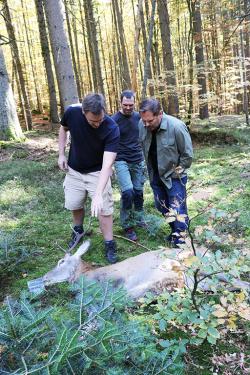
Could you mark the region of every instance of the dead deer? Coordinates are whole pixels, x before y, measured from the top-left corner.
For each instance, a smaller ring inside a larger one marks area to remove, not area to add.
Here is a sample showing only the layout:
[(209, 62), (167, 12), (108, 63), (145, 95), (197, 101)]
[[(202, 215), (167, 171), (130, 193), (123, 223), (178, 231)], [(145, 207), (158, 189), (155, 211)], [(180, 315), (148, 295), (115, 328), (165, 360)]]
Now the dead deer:
[[(101, 282), (107, 280), (112, 280), (115, 286), (123, 285), (132, 298), (137, 299), (145, 295), (145, 293), (150, 291), (157, 294), (165, 289), (170, 291), (176, 288), (179, 288), (185, 285), (192, 287), (192, 280), (186, 277), (181, 261), (169, 258), (173, 253), (173, 249), (166, 249), (146, 252), (117, 263), (116, 264), (95, 268), (90, 264), (81, 260), (81, 256), (86, 253), (90, 245), (90, 241), (85, 241), (79, 248), (74, 255), (66, 254), (63, 259), (59, 260), (57, 266), (38, 280), (44, 285), (48, 285), (65, 281), (73, 282), (77, 280), (82, 274), (89, 279)], [(237, 279), (234, 287), (246, 289), (250, 285)], [(218, 275), (218, 279), (222, 281), (226, 281), (224, 275)], [(188, 256), (182, 254), (182, 258)], [(207, 289), (204, 283), (204, 289)], [(29, 286), (32, 289), (31, 283)]]

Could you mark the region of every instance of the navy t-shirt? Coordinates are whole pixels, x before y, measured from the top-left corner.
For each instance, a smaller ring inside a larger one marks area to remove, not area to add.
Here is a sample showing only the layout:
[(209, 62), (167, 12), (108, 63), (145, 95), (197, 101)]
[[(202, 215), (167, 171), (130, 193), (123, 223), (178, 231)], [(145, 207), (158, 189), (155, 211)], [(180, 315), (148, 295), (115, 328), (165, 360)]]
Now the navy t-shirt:
[(131, 116), (126, 116), (119, 111), (112, 116), (112, 119), (118, 124), (120, 131), (120, 140), (117, 154), (116, 161), (125, 161), (129, 163), (135, 163), (139, 162), (143, 160), (143, 156), (141, 147), (139, 143), (139, 130), (138, 125), (140, 118), (139, 113), (134, 111)]
[(66, 127), (69, 129), (71, 137), (71, 141), (69, 153), (68, 164), (71, 168), (81, 173), (87, 173), (99, 171), (102, 168), (103, 156), (104, 151), (112, 152), (116, 153), (118, 148), (119, 140), (119, 129), (116, 123), (109, 116), (105, 115), (104, 120), (97, 129), (92, 128), (87, 121), (86, 117), (82, 112), (82, 108), (81, 104), (75, 104), (68, 107), (61, 120), (61, 125)]

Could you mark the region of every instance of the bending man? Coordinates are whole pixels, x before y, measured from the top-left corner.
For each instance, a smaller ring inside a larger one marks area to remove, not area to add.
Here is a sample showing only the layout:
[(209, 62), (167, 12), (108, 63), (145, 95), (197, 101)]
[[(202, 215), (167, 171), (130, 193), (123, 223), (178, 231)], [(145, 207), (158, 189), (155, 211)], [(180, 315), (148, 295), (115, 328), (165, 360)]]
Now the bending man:
[(139, 124), (140, 130), (140, 139), (148, 169), (150, 182), (154, 194), (155, 204), (156, 208), (164, 215), (172, 212), (177, 219), (179, 215), (183, 215), (180, 221), (176, 220), (170, 223), (171, 233), (166, 239), (175, 246), (184, 242), (183, 235), (187, 228), (188, 224), (188, 217), (186, 201), (186, 190), (187, 176), (186, 169), (190, 167), (192, 162), (193, 152), (191, 139), (189, 133), (185, 124), (176, 118), (163, 113), (159, 100), (153, 99), (144, 99), (140, 105), (139, 111), (142, 119)]
[[(105, 101), (103, 95), (94, 93), (86, 96), (82, 101), (82, 105), (78, 104), (69, 106), (62, 118), (59, 134), (59, 155), (58, 164), (61, 170), (66, 171), (66, 175), (64, 183), (65, 199), (65, 207), (72, 211), (74, 227), (71, 240), (69, 244), (69, 250), (73, 249), (83, 237), (84, 205), (88, 194), (91, 199), (91, 212), (92, 216), (98, 217), (100, 226), (105, 242), (105, 249), (107, 260), (111, 263), (116, 263), (116, 245), (113, 239), (113, 204), (112, 191), (110, 179), (119, 141), (119, 128), (110, 117), (105, 114)], [(65, 149), (67, 141), (67, 132), (70, 131), (71, 141), (68, 162), (65, 156)]]

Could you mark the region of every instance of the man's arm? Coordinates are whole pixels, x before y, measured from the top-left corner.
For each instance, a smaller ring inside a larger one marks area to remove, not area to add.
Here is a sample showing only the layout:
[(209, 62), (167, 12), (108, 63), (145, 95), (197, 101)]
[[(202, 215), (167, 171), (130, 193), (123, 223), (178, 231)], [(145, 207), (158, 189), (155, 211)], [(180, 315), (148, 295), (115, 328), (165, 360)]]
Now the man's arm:
[(182, 171), (179, 171), (180, 173), (187, 168), (189, 168), (191, 165), (193, 157), (193, 150), (191, 138), (189, 133), (185, 126), (182, 130), (181, 128), (175, 130), (177, 131), (175, 133), (176, 137), (177, 145), (180, 156), (179, 161), (179, 166), (176, 168), (181, 167)]
[(59, 130), (59, 134), (58, 141), (59, 150), (58, 165), (61, 170), (65, 171), (69, 168), (68, 167), (67, 159), (65, 155), (65, 150), (67, 142), (67, 133), (68, 129), (66, 127), (62, 126), (61, 126)]
[(94, 197), (93, 196), (91, 207), (91, 215), (97, 217), (103, 207), (103, 201), (102, 194), (109, 178), (112, 174), (112, 166), (115, 160), (117, 154), (113, 152), (104, 151), (103, 160), (102, 169), (101, 169), (98, 182)]

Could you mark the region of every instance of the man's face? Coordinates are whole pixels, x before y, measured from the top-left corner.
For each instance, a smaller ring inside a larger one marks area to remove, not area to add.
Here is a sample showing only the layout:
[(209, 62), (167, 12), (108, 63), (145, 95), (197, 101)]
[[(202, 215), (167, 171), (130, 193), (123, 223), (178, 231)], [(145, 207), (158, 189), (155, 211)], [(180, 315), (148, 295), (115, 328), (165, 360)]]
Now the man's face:
[(121, 104), (121, 111), (125, 116), (129, 116), (133, 113), (135, 105), (135, 101), (134, 97), (129, 98), (123, 97)]
[(145, 127), (151, 131), (152, 131), (156, 130), (159, 126), (161, 122), (162, 118), (162, 110), (158, 115), (154, 115), (151, 111), (147, 111), (145, 112), (141, 112), (140, 115)]
[(98, 115), (94, 114), (93, 113), (88, 111), (89, 112), (85, 112), (84, 114), (88, 122), (91, 127), (96, 129), (100, 126), (104, 119), (105, 114), (104, 111), (100, 112), (102, 113)]

